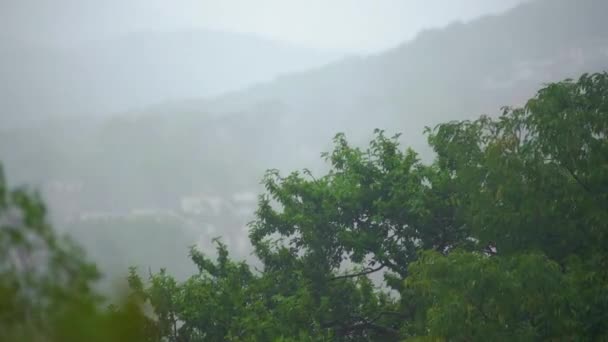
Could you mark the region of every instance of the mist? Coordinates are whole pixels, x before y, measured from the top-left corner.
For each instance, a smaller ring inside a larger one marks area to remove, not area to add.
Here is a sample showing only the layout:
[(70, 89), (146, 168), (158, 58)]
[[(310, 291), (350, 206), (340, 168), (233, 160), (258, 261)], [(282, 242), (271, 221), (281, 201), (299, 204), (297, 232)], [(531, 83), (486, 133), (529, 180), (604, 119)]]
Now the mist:
[(434, 157), (422, 132), (442, 122), (475, 118), (482, 114), (497, 116), (505, 105), (520, 105), (544, 84), (608, 68), (608, 2), (600, 0), (568, 1), (564, 0), (362, 1), (253, 1), (161, 0), (147, 1), (5, 0), (0, 5), (0, 159), (12, 184), (28, 184), (41, 192), (57, 229), (72, 234), (100, 266), (110, 282), (122, 276), (130, 265), (157, 270), (163, 266), (182, 279), (196, 268), (188, 261), (188, 246), (196, 245), (213, 255), (212, 239), (219, 236), (234, 255), (255, 262), (247, 235), (263, 187), (260, 182), (266, 170), (276, 168), (285, 173), (306, 168), (321, 174), (326, 168), (319, 154), (330, 149), (334, 135), (343, 131), (356, 146), (365, 146), (375, 128), (402, 134), (400, 141), (420, 152), (425, 161)]
[(113, 0), (101, 2), (89, 0), (80, 1), (74, 0), (5, 0), (0, 6), (2, 34), (11, 39), (22, 42), (69, 45), (78, 42), (111, 38), (131, 32), (170, 32), (196, 29), (245, 33), (316, 49), (326, 49), (347, 52), (367, 52), (380, 51), (411, 39), (422, 29), (443, 26), (456, 20), (467, 21), (486, 14), (498, 13), (515, 6), (524, 0), (487, 1), (477, 0), (463, 0), (456, 3), (441, 0), (425, 1), (407, 1), (383, 0), (375, 2), (338, 0), (329, 4), (320, 0), (287, 2), (276, 0), (266, 0), (254, 2), (239, 0), (218, 1), (198, 0), (154, 0), (150, 1), (136, 0), (123, 1)]

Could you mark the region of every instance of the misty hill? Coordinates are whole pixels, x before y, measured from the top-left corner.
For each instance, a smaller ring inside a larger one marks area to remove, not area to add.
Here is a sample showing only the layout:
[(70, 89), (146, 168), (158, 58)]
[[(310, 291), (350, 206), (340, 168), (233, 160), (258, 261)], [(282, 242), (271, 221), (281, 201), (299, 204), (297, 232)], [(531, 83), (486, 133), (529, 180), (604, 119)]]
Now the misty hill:
[(320, 51), (303, 48), (244, 34), (197, 30), (166, 33), (144, 32), (131, 34), (101, 41), (82, 42), (57, 46), (18, 42), (6, 36), (0, 36), (0, 101), (3, 107), (0, 116), (0, 123), (53, 116), (105, 115), (164, 101), (191, 97), (212, 96), (259, 82), (269, 80), (281, 74), (306, 69), (329, 62), (338, 56), (336, 52)]
[[(335, 132), (346, 132), (352, 141), (366, 142), (373, 128), (383, 128), (390, 132), (403, 132), (405, 144), (427, 153), (421, 129), (447, 120), (473, 118), (481, 114), (498, 114), (503, 105), (520, 105), (545, 83), (578, 76), (582, 73), (608, 69), (608, 23), (603, 17), (608, 11), (608, 2), (600, 0), (569, 1), (565, 0), (541, 0), (524, 4), (502, 15), (490, 16), (467, 23), (455, 23), (444, 28), (424, 31), (415, 39), (396, 48), (377, 55), (350, 58), (308, 71), (285, 75), (274, 81), (250, 87), (217, 97), (146, 108), (145, 114), (150, 117), (123, 125), (124, 130), (136, 130), (145, 122), (150, 136), (159, 137), (169, 130), (194, 132), (188, 146), (185, 142), (179, 149), (192, 152), (189, 157), (196, 159), (201, 155), (202, 165), (213, 168), (223, 162), (232, 165), (221, 170), (240, 173), (241, 177), (254, 182), (265, 168), (290, 169), (313, 165), (319, 162), (319, 152), (327, 149)], [(160, 140), (163, 147), (175, 143), (174, 139)], [(188, 173), (191, 179), (201, 172)], [(246, 169), (239, 169), (238, 165), (247, 165)]]
[[(6, 162), (8, 174), (21, 181), (43, 185), (54, 179), (79, 184), (77, 193), (58, 193), (51, 206), (60, 207), (66, 203), (75, 203), (73, 207), (62, 208), (56, 212), (100, 211), (126, 213), (135, 208), (176, 209), (184, 196), (201, 195), (222, 199), (228, 204), (236, 192), (257, 192), (259, 179), (266, 168), (279, 168), (285, 171), (312, 165), (320, 167), (319, 152), (327, 150), (332, 136), (339, 131), (346, 132), (351, 142), (366, 142), (374, 128), (385, 128), (389, 133), (403, 132), (403, 142), (428, 156), (422, 133), (423, 127), (450, 120), (472, 118), (484, 113), (496, 115), (502, 105), (519, 105), (544, 83), (578, 76), (584, 72), (608, 70), (608, 23), (604, 18), (608, 5), (604, 0), (540, 0), (522, 5), (504, 14), (486, 17), (467, 23), (455, 23), (444, 28), (424, 31), (417, 38), (394, 49), (375, 55), (350, 58), (311, 70), (288, 74), (274, 80), (216, 96), (150, 106), (105, 120), (54, 120), (0, 134), (0, 160)], [(196, 218), (201, 226), (212, 220), (222, 230), (213, 234), (244, 238), (242, 227), (248, 219), (226, 209), (217, 216)], [(92, 249), (97, 240), (88, 233)], [(124, 241), (123, 249), (128, 250), (128, 241)]]
[[(327, 141), (335, 131), (349, 131), (358, 136), (362, 134), (367, 135), (374, 126), (417, 135), (408, 143), (417, 144), (421, 127), (447, 120), (476, 116), (482, 113), (496, 113), (500, 106), (520, 104), (544, 83), (608, 68), (608, 23), (604, 18), (608, 10), (608, 2), (600, 0), (586, 0), (574, 2), (566, 0), (543, 0), (524, 4), (502, 15), (490, 16), (467, 23), (454, 23), (444, 28), (424, 31), (414, 40), (378, 55), (352, 58), (323, 67), (311, 72), (289, 74), (278, 80), (213, 99), (188, 104), (191, 112), (208, 113), (236, 115), (268, 102), (282, 107), (282, 120), (291, 122), (291, 127), (276, 127), (276, 132), (290, 132), (280, 138), (291, 138), (299, 142), (317, 140), (293, 135), (294, 131), (304, 134), (318, 135), (323, 131), (321, 138)], [(185, 108), (162, 108), (161, 113), (175, 115), (181, 111), (188, 112)]]

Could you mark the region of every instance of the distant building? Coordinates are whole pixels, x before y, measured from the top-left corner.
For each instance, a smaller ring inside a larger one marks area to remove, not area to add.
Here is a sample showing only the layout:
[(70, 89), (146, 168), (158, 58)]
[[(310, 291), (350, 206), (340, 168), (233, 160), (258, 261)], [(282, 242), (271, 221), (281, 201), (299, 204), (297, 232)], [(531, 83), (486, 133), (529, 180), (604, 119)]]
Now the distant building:
[(232, 199), (234, 202), (248, 204), (255, 203), (257, 199), (257, 195), (253, 192), (249, 192), (245, 191), (246, 192), (239, 192), (235, 193), (232, 195)]
[(80, 221), (89, 222), (93, 221), (97, 222), (101, 221), (105, 222), (114, 220), (119, 219), (123, 217), (123, 215), (118, 214), (109, 212), (97, 211), (90, 211), (88, 212), (84, 212), (79, 215), (79, 217)]
[(202, 213), (203, 209), (203, 203), (200, 197), (186, 197), (181, 199), (180, 208), (184, 213), (192, 214), (195, 215), (199, 215)]
[(222, 210), (226, 205), (226, 201), (220, 197), (200, 195), (201, 196), (190, 196), (181, 198), (180, 203), (180, 207), (181, 211), (187, 214), (196, 215), (216, 216), (220, 214)]
[(80, 209), (81, 198), (84, 187), (84, 182), (76, 180), (53, 180), (42, 185), (41, 191), (43, 196), (49, 207), (52, 218), (64, 222), (73, 220), (78, 216)]

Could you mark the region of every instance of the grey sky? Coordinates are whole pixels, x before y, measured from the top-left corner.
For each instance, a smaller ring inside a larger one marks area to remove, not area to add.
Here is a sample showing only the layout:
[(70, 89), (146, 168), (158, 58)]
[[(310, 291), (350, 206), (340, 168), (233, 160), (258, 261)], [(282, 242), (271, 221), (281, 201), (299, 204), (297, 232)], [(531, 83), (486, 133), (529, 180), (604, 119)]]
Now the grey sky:
[(0, 0), (0, 29), (6, 34), (25, 39), (50, 40), (91, 39), (123, 32), (144, 30), (171, 31), (192, 28), (205, 28), (250, 33), (317, 48), (332, 48), (351, 51), (368, 52), (386, 48), (413, 37), (415, 33), (424, 28), (442, 26), (455, 20), (469, 20), (484, 14), (503, 11), (525, 0)]

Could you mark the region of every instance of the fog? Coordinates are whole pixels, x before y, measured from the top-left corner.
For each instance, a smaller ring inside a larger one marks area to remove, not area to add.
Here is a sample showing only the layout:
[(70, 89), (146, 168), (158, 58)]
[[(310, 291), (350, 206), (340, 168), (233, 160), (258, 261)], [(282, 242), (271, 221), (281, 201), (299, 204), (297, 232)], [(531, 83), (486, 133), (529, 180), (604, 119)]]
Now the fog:
[(402, 142), (430, 158), (422, 128), (450, 120), (474, 118), (482, 114), (498, 115), (501, 105), (519, 105), (544, 83), (608, 68), (608, 2), (601, 0), (460, 0), (298, 1), (120, 0), (3, 0), (0, 4), (0, 159), (12, 184), (29, 184), (42, 192), (56, 228), (75, 235), (110, 278), (122, 276), (130, 264), (152, 269), (167, 267), (180, 278), (193, 269), (187, 258), (187, 247), (194, 244), (211, 253), (211, 239), (219, 235), (237, 257), (251, 259), (246, 225), (253, 217), (264, 171), (276, 167), (284, 174), (306, 167), (320, 174), (324, 167), (319, 153), (330, 149), (332, 136), (343, 131), (354, 144), (365, 144), (376, 127), (391, 133), (403, 132)]
[(411, 38), (422, 29), (442, 26), (456, 20), (469, 20), (485, 14), (502, 12), (524, 0), (461, 0), (457, 1), (433, 0), (429, 1), (417, 0), (382, 0), (376, 1), (354, 0), (338, 0), (329, 2), (321, 0), (300, 1), (263, 0), (259, 1), (235, 0), (218, 1), (206, 0), (108, 0), (104, 1), (84, 0), (4, 0), (0, 5), (0, 27), (4, 34), (13, 39), (46, 43), (69, 43), (113, 37), (130, 32), (148, 31), (161, 32), (200, 29), (246, 33), (312, 48), (354, 52), (365, 52), (378, 51), (391, 47)]

